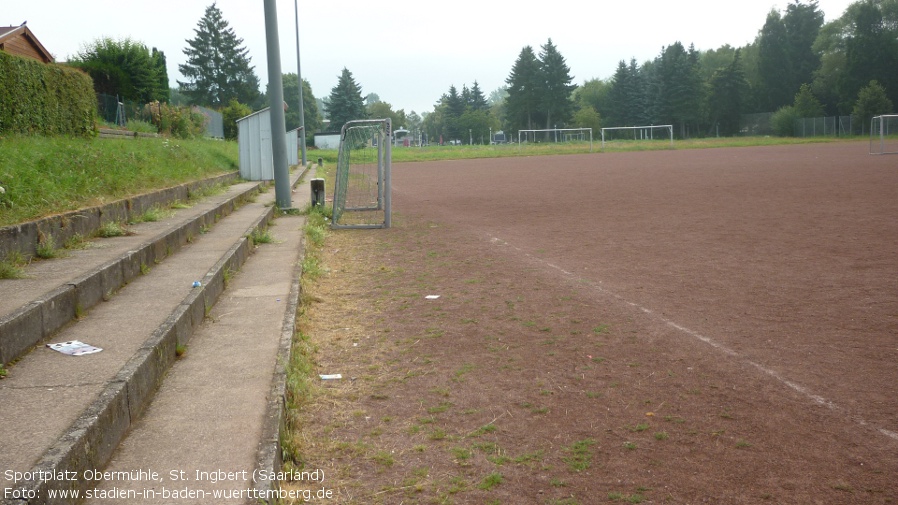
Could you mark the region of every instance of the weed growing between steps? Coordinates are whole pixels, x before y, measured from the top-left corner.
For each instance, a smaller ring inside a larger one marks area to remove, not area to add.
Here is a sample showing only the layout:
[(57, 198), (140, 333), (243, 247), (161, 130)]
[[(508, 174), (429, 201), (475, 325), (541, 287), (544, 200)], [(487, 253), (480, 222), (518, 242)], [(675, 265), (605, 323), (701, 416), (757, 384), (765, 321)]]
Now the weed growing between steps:
[(270, 232), (270, 230), (266, 228), (264, 229), (258, 228), (253, 230), (250, 237), (254, 246), (255, 245), (266, 244), (274, 242), (274, 238)]
[(20, 252), (15, 252), (4, 258), (0, 258), (0, 279), (20, 279), (25, 277), (25, 272), (24, 267), (27, 266), (28, 262)]
[(41, 259), (50, 259), (60, 257), (63, 253), (58, 247), (52, 234), (46, 234), (40, 233), (40, 236), (36, 251), (37, 257)]

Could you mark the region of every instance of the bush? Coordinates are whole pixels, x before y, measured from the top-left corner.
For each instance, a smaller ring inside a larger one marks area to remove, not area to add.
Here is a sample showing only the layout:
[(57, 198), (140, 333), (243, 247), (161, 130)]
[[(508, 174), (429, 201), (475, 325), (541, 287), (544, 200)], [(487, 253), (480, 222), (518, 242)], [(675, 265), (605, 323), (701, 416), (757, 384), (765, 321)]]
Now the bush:
[(240, 103), (235, 99), (231, 99), (227, 107), (221, 110), (224, 126), (224, 135), (227, 140), (236, 140), (238, 136), (238, 127), (236, 122), (237, 120), (249, 115), (254, 111), (248, 106)]
[(53, 135), (94, 135), (97, 116), (97, 102), (90, 77), (78, 70), (55, 64), (45, 64), (36, 60), (16, 56), (0, 51), (0, 134)]
[(796, 120), (800, 118), (797, 111), (794, 106), (784, 106), (775, 112), (771, 118), (771, 126), (774, 133), (778, 136), (789, 137), (794, 136), (795, 124)]
[(861, 119), (863, 125), (869, 125), (871, 118), (878, 115), (890, 113), (893, 109), (893, 105), (891, 101), (887, 96), (885, 88), (874, 79), (865, 87), (859, 91), (858, 99), (855, 103), (852, 113)]
[(180, 107), (154, 101), (146, 105), (144, 111), (158, 129), (159, 133), (166, 134), (179, 138), (194, 138), (202, 135), (205, 130), (206, 116), (198, 112), (193, 111), (186, 107)]
[(158, 133), (158, 129), (156, 125), (146, 121), (134, 119), (127, 120), (127, 129), (130, 131), (142, 133)]

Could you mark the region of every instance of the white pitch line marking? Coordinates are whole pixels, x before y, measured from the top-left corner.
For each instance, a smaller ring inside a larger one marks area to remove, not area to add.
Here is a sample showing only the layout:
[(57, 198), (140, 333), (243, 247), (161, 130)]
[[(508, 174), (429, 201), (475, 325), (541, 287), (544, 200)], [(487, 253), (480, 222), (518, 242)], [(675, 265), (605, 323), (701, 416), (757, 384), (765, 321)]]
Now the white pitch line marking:
[[(842, 413), (847, 418), (862, 426), (873, 426), (864, 420), (850, 415), (845, 410), (826, 398), (815, 394), (803, 386), (784, 377), (779, 373), (759, 363), (753, 361), (743, 356), (736, 351), (696, 331), (683, 326), (656, 313), (650, 309), (628, 299), (602, 286), (602, 282), (585, 279), (580, 279), (599, 292), (613, 297), (655, 318), (669, 326), (706, 344), (732, 357), (740, 360), (750, 365), (819, 405), (825, 406), (831, 410)], [(571, 273), (556, 265), (529, 253), (495, 236), (490, 236), (490, 242), (511, 248), (528, 258), (556, 270), (569, 277), (576, 277)], [(898, 441), (898, 433), (879, 427), (874, 427), (877, 431), (890, 438)]]

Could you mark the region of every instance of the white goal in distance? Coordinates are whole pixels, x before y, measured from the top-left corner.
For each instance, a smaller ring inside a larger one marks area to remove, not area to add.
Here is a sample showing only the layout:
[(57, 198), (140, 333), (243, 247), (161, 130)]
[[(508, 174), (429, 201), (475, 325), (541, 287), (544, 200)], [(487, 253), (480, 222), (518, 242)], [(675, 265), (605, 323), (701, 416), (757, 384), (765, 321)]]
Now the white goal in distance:
[(641, 141), (662, 140), (669, 140), (671, 148), (673, 148), (673, 125), (649, 125), (647, 126), (615, 127), (605, 127), (601, 129), (602, 143), (602, 149), (604, 149), (607, 142), (615, 140)]
[(575, 143), (580, 142), (584, 143), (589, 142), (591, 153), (593, 149), (593, 132), (592, 128), (564, 128), (560, 129), (542, 129), (518, 130), (518, 141), (519, 147), (522, 143), (537, 142), (570, 143)]
[(892, 114), (890, 115), (882, 115), (874, 117), (871, 120), (869, 154), (898, 154), (898, 114)]

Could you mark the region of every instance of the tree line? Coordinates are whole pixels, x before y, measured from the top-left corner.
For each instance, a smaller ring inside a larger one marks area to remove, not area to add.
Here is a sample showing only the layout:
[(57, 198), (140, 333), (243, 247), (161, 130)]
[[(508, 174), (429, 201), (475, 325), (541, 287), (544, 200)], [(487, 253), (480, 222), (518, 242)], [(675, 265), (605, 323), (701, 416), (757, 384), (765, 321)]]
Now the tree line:
[[(550, 39), (536, 50), (526, 45), (515, 59), (504, 85), (486, 96), (477, 81), (459, 89), (452, 83), (431, 110), (420, 114), (396, 110), (371, 92), (367, 96), (346, 67), (328, 96), (316, 100), (307, 81), (299, 83), (295, 74), (284, 75), (288, 130), (299, 126), (298, 95), (302, 84), (307, 136), (323, 128), (325, 114), (333, 131), (348, 120), (369, 117), (391, 117), (395, 126), (406, 126), (431, 142), (456, 140), (464, 143), (489, 141), (489, 132), (529, 129), (674, 124), (678, 137), (739, 134), (741, 116), (748, 113), (774, 112), (774, 126), (780, 134), (791, 135), (791, 122), (798, 117), (857, 114), (864, 120), (873, 115), (892, 112), (898, 100), (898, 0), (861, 0), (850, 5), (839, 19), (826, 23), (816, 0), (795, 0), (782, 12), (772, 8), (754, 41), (742, 47), (725, 46), (703, 51), (676, 41), (663, 47), (655, 58), (642, 62), (621, 60), (610, 79), (593, 78), (575, 86), (571, 70), (558, 47)], [(103, 39), (84, 50), (70, 63), (87, 71), (94, 79), (96, 90), (146, 102), (156, 100), (202, 105), (223, 111), (226, 124), (263, 106), (266, 102), (243, 44), (214, 3), (207, 8), (184, 52), (188, 61), (178, 67), (185, 80), (178, 82), (180, 88), (168, 90), (164, 54), (137, 42)]]
[(849, 6), (840, 18), (824, 25), (824, 16), (815, 0), (805, 3), (797, 1), (787, 6), (785, 14), (772, 9), (754, 41), (740, 49), (725, 45), (715, 50), (701, 52), (676, 42), (664, 48), (658, 57), (642, 64), (621, 61), (613, 77), (607, 81), (589, 80), (578, 90), (580, 107), (592, 107), (602, 113), (604, 123), (615, 126), (668, 123), (677, 125), (680, 135), (703, 135), (718, 131), (725, 136), (738, 133), (740, 115), (748, 113), (773, 112), (788, 118), (856, 114), (864, 116), (891, 112), (898, 101), (898, 0), (863, 0)]

